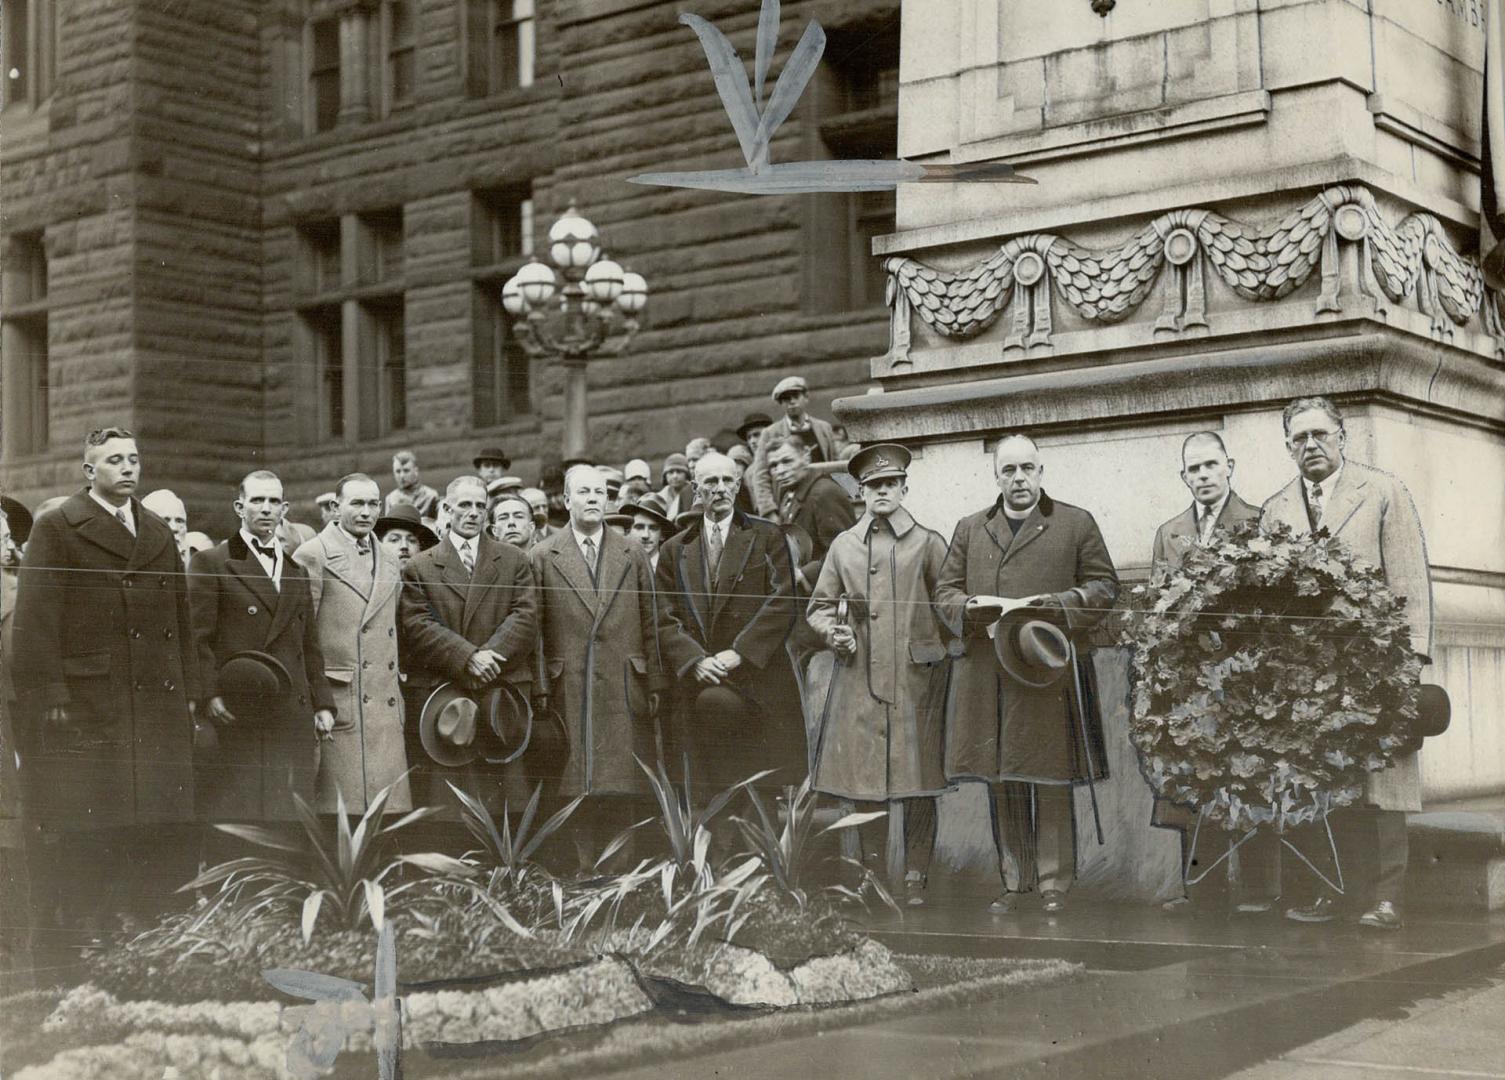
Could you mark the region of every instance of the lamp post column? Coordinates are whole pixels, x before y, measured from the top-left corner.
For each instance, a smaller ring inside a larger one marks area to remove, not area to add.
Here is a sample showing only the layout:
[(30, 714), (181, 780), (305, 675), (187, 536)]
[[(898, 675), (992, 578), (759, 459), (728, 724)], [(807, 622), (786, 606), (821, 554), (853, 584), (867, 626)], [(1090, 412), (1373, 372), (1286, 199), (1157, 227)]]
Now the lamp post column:
[(591, 457), (587, 452), (589, 443), (587, 393), (587, 370), (588, 360), (584, 357), (566, 357), (560, 361), (564, 370), (563, 459)]

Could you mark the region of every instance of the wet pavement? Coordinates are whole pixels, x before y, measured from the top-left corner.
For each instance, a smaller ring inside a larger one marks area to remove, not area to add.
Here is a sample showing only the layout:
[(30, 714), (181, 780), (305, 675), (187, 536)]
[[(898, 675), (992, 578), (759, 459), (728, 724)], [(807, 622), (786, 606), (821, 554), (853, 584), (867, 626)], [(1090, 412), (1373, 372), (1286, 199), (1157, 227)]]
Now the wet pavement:
[(876, 1080), (918, 1077), (1145, 1077), (1196, 1080), (1239, 1074), (1242, 1080), (1411, 1076), (1403, 1051), (1414, 1045), (1418, 1059), (1426, 1060), (1428, 1016), (1441, 1017), (1436, 1003), (1457, 999), (1457, 1023), (1489, 1033), (1456, 1041), (1447, 1076), (1502, 1076), (1505, 991), (1489, 992), (1505, 961), (1505, 913), (1476, 916), (1418, 913), (1402, 931), (1382, 935), (1347, 924), (1304, 926), (1270, 915), (1233, 920), (1221, 915), (1168, 915), (1157, 908), (1080, 904), (1053, 918), (1033, 910), (1003, 917), (986, 912), (986, 898), (956, 899), (908, 912), (903, 920), (874, 920), (872, 929), (894, 950), (965, 956), (1052, 956), (1083, 962), (1087, 973), (1065, 983), (890, 1020), (615, 1073), (625, 1080), (668, 1080), (680, 1077), (859, 1077)]

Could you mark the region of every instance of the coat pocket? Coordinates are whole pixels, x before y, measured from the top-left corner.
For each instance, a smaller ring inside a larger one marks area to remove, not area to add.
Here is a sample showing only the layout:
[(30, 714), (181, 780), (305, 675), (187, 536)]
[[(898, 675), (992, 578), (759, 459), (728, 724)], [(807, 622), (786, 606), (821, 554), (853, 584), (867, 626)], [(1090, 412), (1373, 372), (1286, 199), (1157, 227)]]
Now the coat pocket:
[(353, 682), (355, 672), (353, 668), (325, 668), (325, 676), (330, 682), (341, 685), (348, 685)]
[(943, 643), (938, 640), (928, 640), (924, 641), (910, 641), (909, 646), (910, 657), (913, 663), (931, 665), (946, 659), (947, 651)]
[(646, 658), (641, 656), (628, 656), (624, 662), (624, 673), (626, 697), (629, 710), (634, 717), (645, 718), (650, 714), (649, 704), (648, 665)]
[(108, 651), (98, 651), (89, 653), (63, 657), (61, 661), (62, 671), (65, 677), (74, 678), (103, 677), (110, 675), (111, 655)]

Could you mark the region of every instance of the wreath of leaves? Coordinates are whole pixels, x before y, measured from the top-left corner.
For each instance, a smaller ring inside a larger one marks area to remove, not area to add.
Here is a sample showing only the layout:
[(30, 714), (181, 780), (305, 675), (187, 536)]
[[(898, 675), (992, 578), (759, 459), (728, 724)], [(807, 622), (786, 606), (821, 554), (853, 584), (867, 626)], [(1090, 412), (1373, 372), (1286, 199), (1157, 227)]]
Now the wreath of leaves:
[(1382, 573), (1321, 530), (1313, 537), (1250, 522), (1207, 547), (1191, 547), (1180, 569), (1133, 590), (1120, 643), (1133, 648), (1133, 712), (1130, 729), (1146, 779), (1157, 794), (1183, 805), (1206, 808), (1206, 820), (1231, 830), (1274, 822), (1280, 829), (1312, 820), (1329, 807), (1351, 804), (1361, 796), (1367, 775), (1391, 764), (1401, 754), (1416, 720), (1420, 661), (1412, 651), (1403, 600), (1386, 586)]

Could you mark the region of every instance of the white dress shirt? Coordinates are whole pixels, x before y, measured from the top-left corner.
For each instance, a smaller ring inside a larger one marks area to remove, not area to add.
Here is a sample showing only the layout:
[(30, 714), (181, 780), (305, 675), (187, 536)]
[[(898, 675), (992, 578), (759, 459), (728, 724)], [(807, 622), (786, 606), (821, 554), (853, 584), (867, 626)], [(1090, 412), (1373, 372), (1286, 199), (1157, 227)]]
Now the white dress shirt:
[(1209, 508), (1200, 503), (1196, 503), (1196, 521), (1199, 543), (1204, 545), (1209, 541), (1211, 533), (1231, 496), (1232, 492), (1231, 486), (1219, 501)]
[(466, 539), (451, 530), (449, 537), (451, 544), (460, 555), (463, 561), (468, 550), (472, 567), (472, 574), (478, 552), (478, 546), (479, 536)]
[(1317, 518), (1317, 526), (1321, 527), (1326, 510), (1330, 502), (1343, 470), (1343, 463), (1331, 474), (1320, 481), (1314, 482), (1303, 477), (1302, 479), (1307, 506), (1311, 506), (1313, 501), (1312, 490), (1318, 483), (1321, 487), (1321, 503), (1322, 511)]
[(272, 558), (266, 557), (255, 545), (261, 543), (253, 534), (242, 528), (239, 533), (250, 553), (255, 557), (269, 577), (276, 591), (280, 593), (280, 580), (283, 564), (283, 548), (274, 535), (271, 540), (274, 553)]

